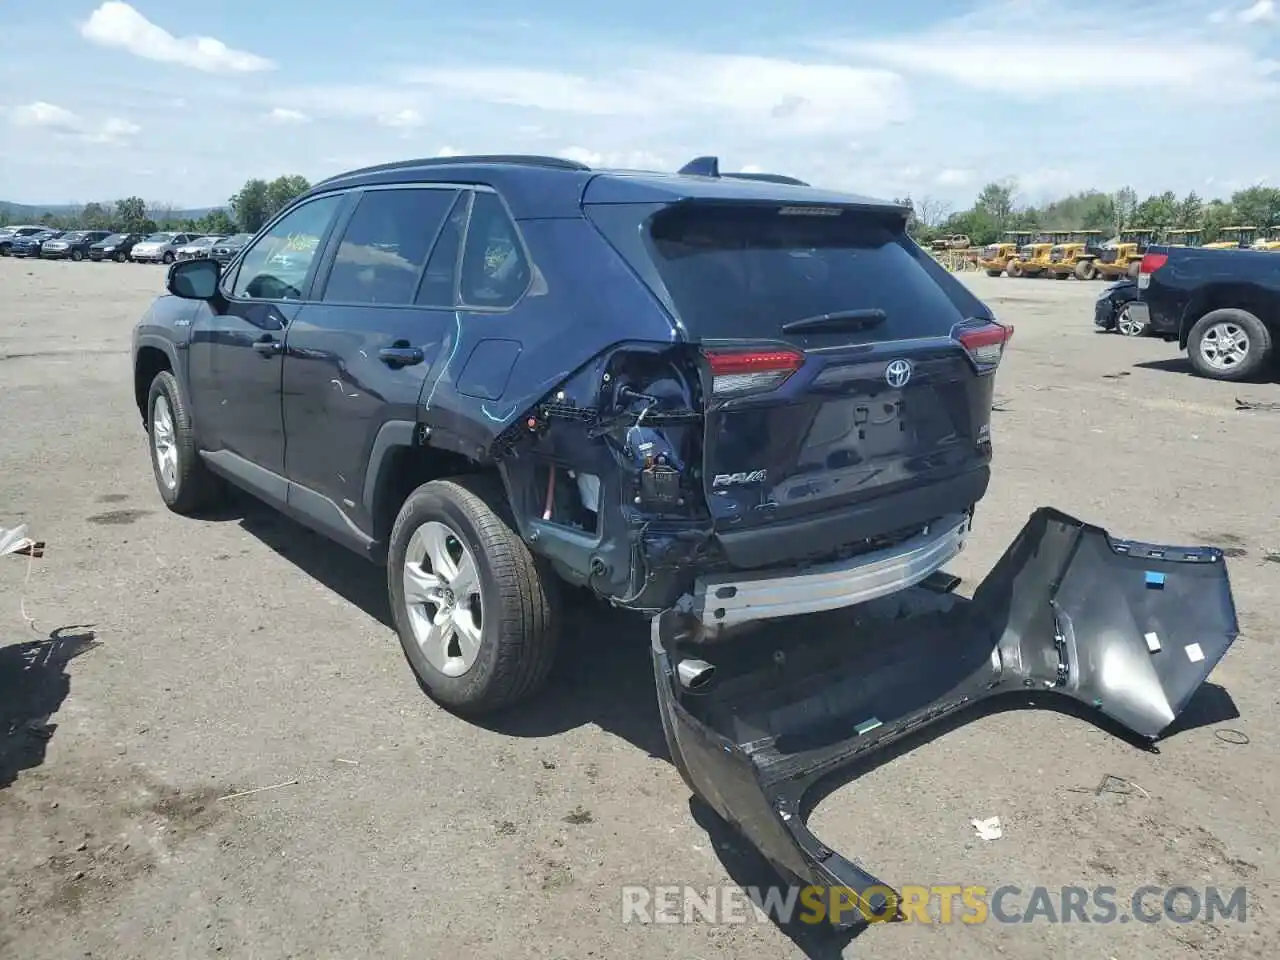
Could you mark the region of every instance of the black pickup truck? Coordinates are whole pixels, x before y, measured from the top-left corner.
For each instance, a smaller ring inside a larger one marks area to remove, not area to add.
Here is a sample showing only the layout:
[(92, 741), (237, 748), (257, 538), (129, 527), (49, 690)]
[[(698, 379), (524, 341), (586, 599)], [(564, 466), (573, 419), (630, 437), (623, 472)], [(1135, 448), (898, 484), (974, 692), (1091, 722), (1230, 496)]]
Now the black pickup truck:
[(1194, 370), (1203, 377), (1240, 382), (1258, 376), (1275, 357), (1274, 344), (1280, 333), (1280, 254), (1264, 251), (1211, 249), (1173, 246), (1152, 246), (1142, 258), (1138, 280), (1138, 300), (1129, 306), (1129, 316), (1156, 336), (1177, 341), (1180, 349), (1186, 349)]

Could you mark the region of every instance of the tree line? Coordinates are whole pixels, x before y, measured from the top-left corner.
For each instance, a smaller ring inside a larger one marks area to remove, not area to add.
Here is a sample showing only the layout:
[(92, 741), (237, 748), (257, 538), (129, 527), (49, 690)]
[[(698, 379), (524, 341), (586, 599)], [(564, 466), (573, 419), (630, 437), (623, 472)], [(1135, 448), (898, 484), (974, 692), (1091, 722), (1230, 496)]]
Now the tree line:
[(967, 235), (976, 246), (994, 242), (1007, 230), (1098, 230), (1111, 237), (1124, 229), (1183, 229), (1199, 231), (1204, 242), (1216, 241), (1223, 226), (1280, 227), (1280, 188), (1256, 186), (1234, 192), (1229, 199), (1204, 199), (1193, 191), (1180, 198), (1171, 190), (1141, 199), (1129, 186), (1111, 193), (1091, 189), (1069, 195), (1040, 206), (1019, 203), (1017, 180), (1006, 180), (985, 185), (970, 208), (958, 211), (938, 200), (903, 198), (914, 209), (910, 230), (923, 243), (942, 236)]
[[(111, 230), (126, 233), (147, 234), (162, 230), (198, 233), (205, 235), (229, 235), (239, 232), (254, 233), (277, 212), (295, 198), (310, 189), (310, 181), (299, 175), (286, 175), (270, 181), (257, 178), (248, 180), (227, 202), (226, 206), (209, 210), (198, 218), (182, 217), (174, 204), (154, 201), (148, 202), (137, 196), (106, 202), (90, 202), (81, 207), (58, 211), (46, 211), (34, 221), (56, 229)], [(0, 207), (0, 226), (22, 220), (6, 208)]]

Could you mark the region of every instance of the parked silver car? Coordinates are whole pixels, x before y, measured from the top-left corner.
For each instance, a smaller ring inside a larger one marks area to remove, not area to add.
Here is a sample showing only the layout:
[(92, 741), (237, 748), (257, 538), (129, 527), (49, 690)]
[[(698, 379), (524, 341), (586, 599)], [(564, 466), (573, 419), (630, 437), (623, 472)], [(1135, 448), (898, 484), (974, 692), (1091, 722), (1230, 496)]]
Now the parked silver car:
[(171, 265), (177, 258), (177, 250), (197, 239), (197, 235), (192, 233), (158, 232), (146, 237), (134, 246), (129, 257), (136, 262), (160, 262)]
[(208, 257), (213, 246), (226, 238), (217, 234), (198, 238), (183, 246), (177, 248), (175, 252), (176, 260), (183, 260), (203, 258)]

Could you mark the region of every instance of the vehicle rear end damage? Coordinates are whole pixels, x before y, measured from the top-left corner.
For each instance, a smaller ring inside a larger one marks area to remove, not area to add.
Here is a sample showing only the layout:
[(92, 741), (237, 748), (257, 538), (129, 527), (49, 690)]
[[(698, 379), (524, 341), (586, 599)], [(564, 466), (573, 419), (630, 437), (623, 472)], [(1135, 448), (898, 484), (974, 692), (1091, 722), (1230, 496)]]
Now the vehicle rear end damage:
[(712, 649), (696, 642), (701, 625), (692, 612), (673, 609), (653, 619), (652, 644), (660, 710), (673, 761), (692, 790), (745, 835), (785, 876), (850, 895), (865, 911), (844, 914), (855, 925), (896, 917), (897, 894), (878, 878), (820, 842), (805, 825), (814, 786), (914, 731), (1008, 693), (1052, 692), (1151, 741), (1170, 725), (1234, 640), (1239, 629), (1223, 555), (1217, 549), (1168, 547), (1113, 540), (1102, 530), (1046, 507), (1037, 510), (970, 600), (947, 593), (952, 583), (936, 575), (915, 588), (844, 610), (776, 621)]
[[(694, 575), (720, 577), (719, 590), (778, 593), (769, 583), (792, 578), (800, 566), (823, 565), (831, 577), (826, 599), (790, 597), (774, 616), (859, 600), (906, 587), (951, 558), (963, 543), (969, 516), (989, 484), (992, 382), (1011, 332), (905, 236), (905, 213), (895, 207), (788, 206), (774, 203), (619, 203), (588, 207), (588, 215), (645, 285), (675, 328), (675, 343), (618, 343), (559, 384), (501, 434), (492, 455), (503, 470), (521, 532), (568, 577), (626, 606), (653, 611), (667, 608), (693, 589)], [(759, 601), (735, 603), (739, 620), (758, 615)]]

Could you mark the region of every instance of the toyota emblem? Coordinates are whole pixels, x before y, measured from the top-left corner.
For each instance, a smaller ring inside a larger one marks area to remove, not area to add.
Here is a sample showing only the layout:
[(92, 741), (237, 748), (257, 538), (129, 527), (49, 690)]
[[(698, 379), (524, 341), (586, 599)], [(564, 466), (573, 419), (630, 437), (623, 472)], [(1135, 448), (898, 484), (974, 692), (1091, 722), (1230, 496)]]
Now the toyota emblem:
[(905, 386), (910, 380), (912, 373), (912, 366), (910, 362), (904, 359), (897, 359), (888, 364), (885, 371), (885, 377), (887, 382), (891, 387), (900, 388)]

